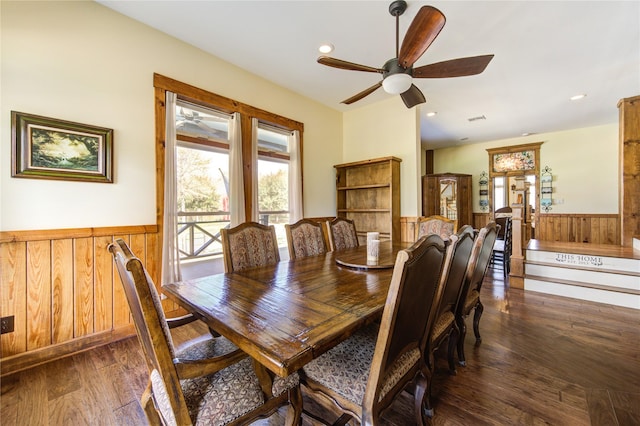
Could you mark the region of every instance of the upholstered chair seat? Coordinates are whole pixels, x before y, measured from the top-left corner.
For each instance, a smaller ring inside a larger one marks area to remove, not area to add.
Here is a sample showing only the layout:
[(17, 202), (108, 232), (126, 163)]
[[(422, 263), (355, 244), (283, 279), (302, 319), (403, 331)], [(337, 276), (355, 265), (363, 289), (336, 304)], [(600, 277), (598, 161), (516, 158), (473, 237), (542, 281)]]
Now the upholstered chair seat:
[[(373, 324), (357, 332), (348, 339), (303, 367), (304, 374), (309, 378), (334, 391), (347, 400), (358, 406), (362, 405), (369, 375), (379, 329), (377, 324)], [(381, 401), (387, 394), (420, 358), (420, 350), (416, 348), (405, 353), (397, 360), (386, 375), (382, 382), (382, 390), (379, 396)], [(346, 364), (349, 368), (345, 369)]]
[[(266, 402), (258, 378), (254, 371), (250, 357), (244, 359), (215, 373), (209, 375), (180, 380), (180, 384), (189, 413), (194, 425), (225, 425), (247, 413), (259, 408)], [(233, 344), (223, 337), (213, 339), (204, 340), (176, 352), (176, 357), (183, 362), (200, 360), (220, 356), (238, 349)], [(169, 424), (175, 424), (175, 418), (171, 409), (166, 391), (158, 373), (155, 369), (151, 375), (151, 379), (154, 398), (163, 418), (167, 420)], [(285, 379), (276, 376), (272, 388), (273, 396), (277, 396), (299, 385), (299, 378), (297, 374), (293, 374)]]

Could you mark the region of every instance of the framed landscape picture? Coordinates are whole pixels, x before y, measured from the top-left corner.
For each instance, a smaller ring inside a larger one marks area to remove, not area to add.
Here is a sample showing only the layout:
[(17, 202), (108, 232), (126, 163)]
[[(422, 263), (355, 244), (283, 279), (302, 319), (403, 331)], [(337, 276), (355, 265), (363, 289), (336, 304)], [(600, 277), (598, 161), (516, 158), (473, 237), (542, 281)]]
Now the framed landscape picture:
[(12, 177), (113, 183), (113, 130), (105, 128), (12, 111)]

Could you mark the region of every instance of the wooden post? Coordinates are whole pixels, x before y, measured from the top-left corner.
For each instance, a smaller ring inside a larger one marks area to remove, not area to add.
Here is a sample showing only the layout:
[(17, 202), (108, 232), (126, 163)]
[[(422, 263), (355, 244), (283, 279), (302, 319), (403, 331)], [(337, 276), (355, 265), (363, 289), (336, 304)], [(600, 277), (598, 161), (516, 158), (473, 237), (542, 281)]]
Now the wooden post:
[(633, 246), (633, 237), (640, 238), (640, 96), (620, 100), (618, 104), (620, 125), (620, 147), (619, 152), (620, 160), (619, 203), (621, 246)]
[(524, 289), (524, 260), (522, 242), (523, 219), (524, 205), (516, 207), (512, 205), (512, 253), (510, 259), (510, 272), (509, 277), (510, 287), (515, 288)]

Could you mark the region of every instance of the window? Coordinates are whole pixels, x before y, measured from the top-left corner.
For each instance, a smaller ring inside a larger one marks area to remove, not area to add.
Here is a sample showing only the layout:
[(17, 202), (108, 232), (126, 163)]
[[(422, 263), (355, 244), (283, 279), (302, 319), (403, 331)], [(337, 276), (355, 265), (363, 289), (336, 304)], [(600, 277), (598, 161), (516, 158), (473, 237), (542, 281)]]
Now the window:
[(494, 211), (506, 206), (507, 204), (506, 197), (507, 193), (505, 190), (505, 176), (499, 176), (493, 178), (493, 193)]
[(178, 220), (177, 227), (179, 256), (181, 260), (222, 254), (220, 230), (230, 224), (229, 198), (229, 115), (178, 99), (176, 103), (176, 121), (177, 155), (176, 168), (177, 210)]
[(289, 132), (260, 123), (257, 130), (258, 142), (258, 177), (258, 215), (260, 223), (275, 225), (279, 247), (286, 247), (287, 243), (284, 225), (289, 223), (290, 214), (289, 199), (289, 171), (290, 165)]

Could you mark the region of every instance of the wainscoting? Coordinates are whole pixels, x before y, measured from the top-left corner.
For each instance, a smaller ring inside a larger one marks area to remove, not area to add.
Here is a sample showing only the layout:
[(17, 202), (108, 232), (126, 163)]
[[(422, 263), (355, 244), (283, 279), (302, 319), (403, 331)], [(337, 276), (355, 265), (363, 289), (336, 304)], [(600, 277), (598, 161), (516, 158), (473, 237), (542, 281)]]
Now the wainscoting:
[[(1, 317), (14, 316), (14, 332), (1, 334), (1, 375), (24, 369), (40, 363), (101, 345), (136, 333), (131, 323), (128, 305), (107, 246), (116, 238), (122, 238), (129, 243), (133, 251), (145, 264), (154, 281), (158, 282), (160, 268), (158, 230), (156, 225), (109, 228), (65, 229), (57, 230), (8, 232), (0, 232), (0, 259), (2, 267), (0, 278), (0, 313)], [(169, 313), (178, 308), (172, 301), (165, 300), (164, 310)]]
[(620, 220), (619, 215), (615, 214), (550, 214), (546, 213), (539, 215), (539, 222), (535, 232), (536, 239), (544, 241), (567, 242), (581, 242), (588, 243), (621, 245), (621, 237)]

